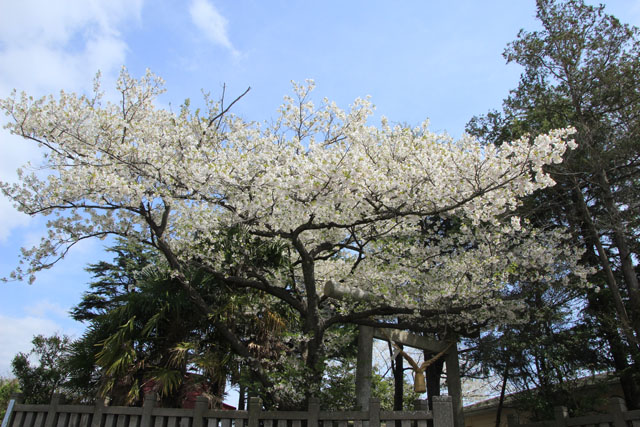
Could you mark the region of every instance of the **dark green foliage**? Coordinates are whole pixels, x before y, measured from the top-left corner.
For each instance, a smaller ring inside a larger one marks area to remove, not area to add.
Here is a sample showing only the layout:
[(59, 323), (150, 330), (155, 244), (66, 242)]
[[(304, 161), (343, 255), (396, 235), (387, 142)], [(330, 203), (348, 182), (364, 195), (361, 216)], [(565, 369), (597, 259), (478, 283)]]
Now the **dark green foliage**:
[(9, 403), (10, 399), (12, 393), (19, 393), (20, 389), (17, 379), (8, 379), (0, 377), (0, 420), (3, 420)]
[[(227, 373), (222, 367), (229, 358), (228, 348), (213, 331), (204, 315), (196, 309), (182, 287), (171, 278), (158, 255), (142, 246), (122, 240), (108, 250), (116, 255), (112, 262), (103, 261), (89, 266), (87, 270), (93, 273), (95, 279), (81, 301), (71, 312), (73, 319), (89, 322), (85, 334), (72, 344), (68, 364), (70, 373), (67, 388), (82, 400), (91, 400), (99, 394), (109, 396), (114, 404), (139, 404), (145, 392), (154, 390), (160, 392), (164, 405), (179, 406), (188, 391), (197, 389), (219, 397), (223, 391)], [(204, 295), (212, 296), (221, 292), (208, 276), (202, 272), (194, 272), (189, 281)]]
[[(373, 397), (380, 399), (381, 409), (384, 410), (390, 411), (394, 410), (394, 381), (393, 377), (387, 376), (383, 377), (378, 373), (374, 372), (372, 378), (372, 393)], [(413, 404), (420, 396), (413, 391), (413, 385), (406, 381), (403, 381), (403, 389), (404, 393), (403, 397), (404, 405), (404, 410), (413, 410)]]
[[(255, 356), (265, 360), (265, 365), (277, 370), (275, 362), (283, 351), (291, 351), (282, 342), (281, 335), (295, 327), (289, 324), (287, 307), (268, 296), (232, 289), (196, 265), (186, 278), (191, 286), (213, 310), (208, 315), (197, 309), (191, 295), (170, 274), (156, 253), (146, 250), (142, 246), (121, 241), (109, 251), (116, 253), (113, 262), (102, 262), (90, 266), (88, 270), (94, 273), (95, 280), (81, 302), (71, 313), (75, 319), (89, 322), (85, 335), (73, 344), (69, 363), (71, 375), (67, 387), (84, 396), (108, 395), (114, 404), (140, 404), (143, 393), (153, 390), (160, 392), (165, 406), (180, 406), (184, 397), (194, 391), (207, 393), (216, 405), (222, 401), (225, 384), (231, 377), (253, 392), (259, 392), (251, 375), (237, 375), (244, 371), (242, 358), (237, 357), (227, 342), (213, 326), (211, 315), (225, 323), (231, 332), (250, 347)], [(234, 227), (215, 242), (208, 242), (216, 252), (222, 252), (227, 260), (228, 274), (243, 268), (259, 270), (266, 265), (286, 265), (283, 248), (273, 244), (264, 244), (258, 239), (249, 237), (240, 227)]]
[[(49, 337), (38, 335), (32, 339), (33, 349), (28, 353), (19, 353), (12, 361), (12, 370), (18, 381), (20, 388), (25, 396), (25, 403), (48, 403), (53, 393), (60, 390), (67, 378), (66, 359), (68, 355), (70, 342), (69, 337), (57, 335)], [(35, 360), (35, 364), (31, 361), (29, 359)]]
[[(100, 312), (91, 314), (92, 320), (84, 336), (74, 344), (74, 355), (72, 359), (84, 374), (73, 379), (75, 384), (86, 380), (103, 395), (109, 395), (116, 403), (127, 404), (140, 402), (144, 391), (156, 390), (163, 396), (165, 404), (179, 406), (188, 389), (200, 386), (218, 397), (226, 379), (225, 363), (229, 361), (229, 350), (207, 321), (206, 317), (194, 309), (188, 296), (169, 274), (155, 267), (148, 266), (136, 275), (135, 286), (127, 284), (128, 290), (119, 292), (112, 292), (107, 301), (110, 310), (103, 309), (104, 301), (100, 303)], [(212, 286), (211, 278), (202, 272), (194, 273), (190, 279), (191, 285), (204, 290)], [(111, 290), (116, 286), (102, 284), (98, 293)], [(92, 303), (99, 299), (91, 298)]]
[(155, 264), (159, 264), (160, 260), (156, 253), (145, 249), (144, 247), (121, 240), (107, 251), (115, 254), (112, 262), (102, 261), (87, 267), (87, 271), (93, 274), (94, 280), (90, 285), (90, 290), (85, 292), (80, 303), (71, 310), (71, 315), (75, 320), (89, 322), (87, 329), (82, 337), (71, 344), (68, 364), (69, 372), (69, 379), (66, 385), (78, 400), (93, 400), (98, 393), (103, 377), (96, 363), (96, 355), (100, 350), (100, 346), (120, 325), (121, 318), (116, 318), (108, 315), (114, 310), (121, 308), (126, 302), (129, 294), (135, 291), (141, 272), (146, 268)]
[(547, 299), (559, 293), (535, 283), (527, 303), (531, 322), (524, 326), (507, 326), (486, 339), (494, 346), (481, 358), (497, 375), (504, 376), (519, 390), (537, 389), (520, 402), (540, 417), (549, 419), (551, 404), (564, 403), (578, 414), (585, 403), (572, 398), (572, 389), (577, 384), (568, 380), (593, 370), (616, 370), (621, 376), (627, 404), (631, 409), (639, 405), (638, 383), (633, 378), (633, 364), (639, 361), (638, 337), (640, 332), (640, 298), (637, 284), (640, 209), (640, 89), (640, 32), (605, 13), (604, 6), (592, 7), (579, 0), (537, 0), (537, 17), (543, 28), (538, 31), (521, 31), (505, 52), (505, 58), (524, 67), (519, 84), (504, 102), (502, 112), (493, 111), (470, 121), (466, 130), (489, 144), (501, 144), (527, 134), (545, 133), (554, 128), (575, 127), (578, 149), (566, 154), (564, 163), (547, 168), (558, 185), (532, 195), (521, 208), (519, 214), (539, 227), (561, 229), (570, 233), (570, 244), (584, 248), (583, 263), (595, 268), (590, 280), (595, 288), (577, 291), (559, 304)]
[(569, 408), (574, 416), (588, 410), (591, 402), (584, 393), (576, 394), (577, 381), (582, 375), (607, 369), (609, 363), (601, 350), (602, 341), (587, 324), (581, 321), (578, 313), (581, 300), (576, 292), (544, 286), (540, 284), (523, 283), (516, 291), (524, 298), (526, 310), (521, 314), (529, 321), (503, 325), (495, 330), (484, 334), (476, 342), (474, 350), (469, 355), (485, 375), (496, 374), (519, 391), (518, 399), (511, 403), (537, 420), (553, 419), (553, 406), (563, 405)]
[(72, 309), (71, 315), (75, 320), (82, 321), (92, 320), (98, 316), (105, 314), (121, 305), (121, 299), (136, 288), (139, 275), (146, 267), (151, 266), (159, 267), (162, 263), (160, 258), (156, 253), (145, 248), (141, 245), (121, 240), (114, 246), (106, 251), (115, 254), (112, 262), (101, 261), (86, 268), (88, 272), (92, 273), (95, 280), (90, 285), (90, 290), (84, 294), (80, 303)]
[[(347, 411), (353, 410), (356, 397), (355, 394), (355, 358), (347, 358), (337, 363), (329, 365), (326, 369), (322, 387), (319, 394), (322, 409), (326, 410)], [(394, 382), (392, 377), (382, 375), (374, 369), (372, 376), (372, 397), (380, 399), (381, 409), (387, 411), (392, 411), (394, 407)], [(404, 384), (404, 395), (405, 409), (413, 409), (413, 402), (420, 396), (413, 391), (412, 385), (405, 381)]]
[(72, 342), (69, 347), (69, 354), (66, 363), (68, 378), (64, 385), (67, 392), (67, 397), (73, 401), (80, 403), (93, 403), (98, 394), (98, 389), (100, 381), (100, 373), (97, 368), (95, 361), (95, 355), (98, 348), (99, 338), (88, 329), (81, 338)]

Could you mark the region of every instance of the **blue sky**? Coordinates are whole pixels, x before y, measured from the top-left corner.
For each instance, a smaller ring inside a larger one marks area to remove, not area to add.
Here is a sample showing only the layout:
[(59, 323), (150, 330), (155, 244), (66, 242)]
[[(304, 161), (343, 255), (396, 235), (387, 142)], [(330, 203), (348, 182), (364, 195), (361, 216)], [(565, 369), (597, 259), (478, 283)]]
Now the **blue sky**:
[[(160, 99), (162, 106), (176, 108), (187, 98), (198, 104), (203, 89), (216, 97), (226, 83), (228, 98), (241, 93), (250, 85), (252, 89), (233, 111), (246, 119), (260, 121), (273, 119), (284, 95), (290, 93), (291, 80), (315, 79), (317, 96), (327, 97), (345, 108), (357, 97), (371, 95), (379, 114), (393, 121), (416, 125), (429, 118), (432, 130), (460, 136), (467, 121), (473, 116), (501, 106), (501, 101), (517, 83), (520, 70), (517, 65), (506, 65), (501, 53), (521, 28), (536, 29), (534, 0), (442, 1), (326, 1), (191, 0), (185, 1), (103, 0), (0, 0), (0, 97), (6, 97), (13, 88), (38, 95), (67, 91), (90, 91), (95, 73), (101, 69), (104, 89), (109, 90), (123, 64), (134, 76), (141, 76), (147, 67), (166, 80), (167, 94)], [(84, 326), (68, 318), (67, 311), (78, 302), (90, 279), (83, 269), (89, 263), (106, 258), (103, 241), (84, 242), (52, 269), (39, 275), (34, 285), (18, 282), (0, 283), (0, 376), (10, 376), (10, 359), (19, 351), (28, 351), (33, 334), (59, 332), (79, 336)], [(0, 277), (6, 277), (16, 265), (20, 247), (35, 243), (44, 233), (44, 220), (27, 218), (14, 210), (8, 200), (0, 196)], [(0, 135), (0, 181), (13, 181), (16, 167), (37, 156), (37, 149), (1, 130)], [(625, 22), (640, 26), (640, 0), (610, 0), (606, 10)]]

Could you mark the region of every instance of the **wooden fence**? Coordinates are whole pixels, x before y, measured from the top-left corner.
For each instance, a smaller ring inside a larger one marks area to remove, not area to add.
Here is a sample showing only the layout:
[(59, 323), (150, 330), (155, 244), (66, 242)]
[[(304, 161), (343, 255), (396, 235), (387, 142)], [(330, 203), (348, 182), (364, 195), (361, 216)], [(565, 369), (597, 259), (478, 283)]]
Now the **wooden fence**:
[(248, 411), (209, 410), (206, 398), (198, 396), (194, 409), (157, 408), (155, 394), (146, 395), (142, 407), (106, 406), (102, 401), (94, 405), (66, 405), (59, 394), (54, 396), (49, 404), (35, 405), (23, 404), (20, 396), (12, 396), (1, 427), (368, 427), (394, 427), (397, 423), (404, 427), (427, 427), (428, 420), (432, 420), (433, 427), (453, 427), (452, 401), (450, 396), (435, 397), (433, 403), (433, 411), (426, 410), (426, 401), (418, 401), (416, 411), (381, 411), (379, 399), (370, 399), (369, 410), (333, 412), (320, 410), (318, 399), (310, 399), (307, 411), (263, 411), (260, 398), (250, 398)]
[(609, 401), (608, 412), (609, 413), (577, 417), (569, 417), (567, 408), (559, 406), (555, 408), (554, 413), (555, 417), (554, 420), (520, 424), (515, 415), (508, 415), (508, 427), (640, 427), (640, 410), (627, 411), (625, 403), (623, 399), (619, 397), (611, 397)]

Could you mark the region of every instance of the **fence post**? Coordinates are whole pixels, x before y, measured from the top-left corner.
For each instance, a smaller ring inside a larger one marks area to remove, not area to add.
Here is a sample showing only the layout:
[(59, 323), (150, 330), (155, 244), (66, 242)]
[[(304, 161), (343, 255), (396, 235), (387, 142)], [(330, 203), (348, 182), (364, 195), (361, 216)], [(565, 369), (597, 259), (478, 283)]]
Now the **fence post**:
[(566, 420), (568, 417), (568, 411), (566, 407), (562, 406), (558, 406), (554, 407), (554, 421), (555, 427), (566, 427)]
[(91, 427), (102, 427), (102, 417), (104, 410), (106, 406), (106, 398), (98, 396), (96, 399), (91, 423)]
[(23, 403), (24, 399), (24, 395), (21, 393), (11, 393), (9, 403), (4, 417), (2, 422), (1, 427), (9, 427), (11, 421), (13, 417), (13, 410), (15, 405)]
[(48, 411), (45, 422), (44, 427), (52, 427), (55, 425), (57, 412), (58, 412), (58, 406), (64, 402), (64, 397), (59, 393), (54, 393), (51, 398)]
[(380, 427), (380, 400), (377, 398), (370, 398), (368, 404), (369, 404), (368, 413), (369, 423), (369, 427)]
[(414, 402), (414, 410), (417, 411), (425, 411), (429, 410), (428, 405), (428, 400), (426, 399), (415, 399)]
[[(417, 411), (428, 411), (429, 409), (428, 404), (428, 400), (426, 399), (417, 399), (415, 400), (414, 401), (414, 410)], [(427, 427), (428, 423), (427, 419), (419, 419), (416, 423), (416, 427)], [(396, 427), (399, 423), (401, 426), (401, 422), (396, 421)]]
[(515, 414), (509, 414), (507, 417), (507, 421), (508, 427), (516, 427), (519, 425), (519, 421), (517, 415)]
[(434, 396), (432, 404), (433, 404), (433, 413), (434, 427), (454, 427), (453, 408), (452, 396)]
[(260, 413), (262, 409), (262, 400), (258, 397), (250, 397), (248, 407), (249, 416), (248, 423), (248, 427), (259, 427), (259, 421)]
[(627, 411), (625, 401), (621, 397), (610, 397), (609, 402), (609, 412), (613, 418), (612, 427), (626, 427), (627, 424), (622, 413)]
[(143, 402), (142, 411), (142, 415), (140, 425), (140, 427), (151, 427), (152, 423), (151, 424), (152, 418), (152, 413), (153, 409), (156, 404), (157, 400), (157, 396), (156, 392), (150, 392), (145, 394)]
[(192, 427), (203, 427), (203, 420), (205, 411), (208, 409), (208, 399), (204, 396), (201, 395), (196, 397), (196, 400), (194, 410), (194, 416), (193, 420)]
[(308, 410), (307, 427), (318, 427), (318, 418), (320, 407), (320, 403), (319, 398), (315, 397), (310, 397), (308, 401)]

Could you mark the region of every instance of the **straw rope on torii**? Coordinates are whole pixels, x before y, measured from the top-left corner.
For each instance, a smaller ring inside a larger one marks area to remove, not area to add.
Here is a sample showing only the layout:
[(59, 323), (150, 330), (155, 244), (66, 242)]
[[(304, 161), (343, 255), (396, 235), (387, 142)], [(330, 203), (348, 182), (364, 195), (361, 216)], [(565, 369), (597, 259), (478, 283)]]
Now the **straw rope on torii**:
[(387, 339), (395, 349), (391, 357), (394, 361), (400, 354), (406, 359), (414, 373), (414, 391), (417, 393), (422, 393), (426, 392), (426, 386), (425, 373), (427, 368), (444, 356), (454, 343), (452, 342), (447, 345), (445, 349), (441, 351), (428, 360), (423, 361), (421, 365), (418, 365), (411, 356), (407, 353), (395, 342), (389, 337)]

